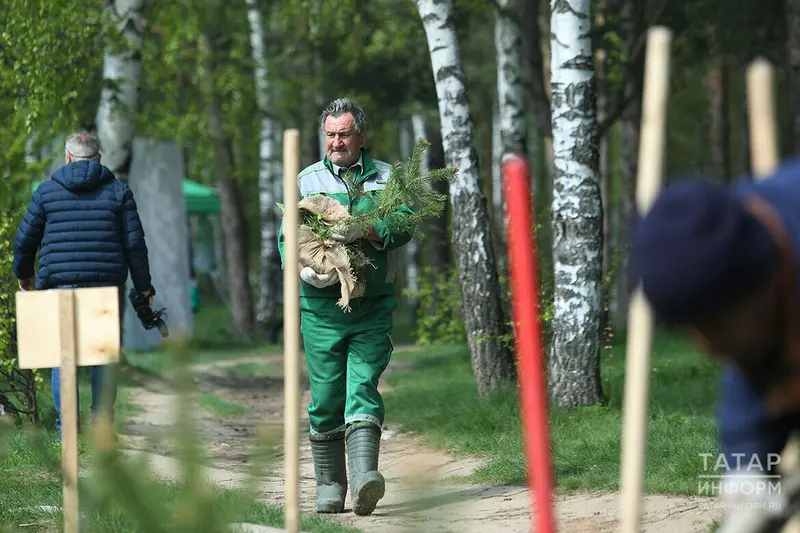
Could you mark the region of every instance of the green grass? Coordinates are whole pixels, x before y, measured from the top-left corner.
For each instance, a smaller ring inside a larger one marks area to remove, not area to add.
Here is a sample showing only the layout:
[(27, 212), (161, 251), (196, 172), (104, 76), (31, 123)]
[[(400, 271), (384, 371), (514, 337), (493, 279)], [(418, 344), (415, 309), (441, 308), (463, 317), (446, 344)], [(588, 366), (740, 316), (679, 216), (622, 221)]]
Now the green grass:
[[(84, 520), (84, 531), (102, 533), (113, 531), (117, 533), (154, 532), (144, 521), (149, 519), (160, 523), (160, 532), (195, 531), (210, 532), (211, 519), (218, 523), (243, 522), (282, 527), (284, 521), (282, 508), (261, 503), (241, 492), (215, 487), (204, 493), (197, 484), (161, 483), (141, 485), (135, 491), (129, 484), (125, 489), (129, 496), (123, 505), (120, 499), (108, 499), (103, 485), (91, 478), (81, 481), (81, 503), (89, 508), (88, 519)], [(62, 502), (61, 481), (55, 473), (59, 463), (60, 446), (49, 436), (40, 430), (29, 433), (15, 431), (4, 434), (1, 440), (0, 465), (0, 529), (40, 533), (60, 531), (63, 518), (60, 509)], [(303, 531), (318, 533), (359, 533), (356, 529), (344, 527), (314, 516), (306, 516), (302, 518)], [(138, 502), (142, 506), (137, 510), (134, 502)]]
[(196, 400), (201, 407), (216, 415), (224, 417), (229, 416), (239, 416), (247, 413), (249, 410), (247, 406), (227, 401), (214, 394), (202, 394), (197, 397)]
[[(456, 454), (486, 458), (487, 463), (474, 474), (475, 480), (505, 483), (525, 483), (526, 474), (516, 388), (501, 390), (486, 399), (478, 398), (466, 348), (457, 345), (397, 354), (398, 370), (386, 377), (393, 390), (386, 393), (387, 419), (421, 434), (429, 444), (448, 449)], [(651, 401), (646, 455), (645, 489), (650, 492), (696, 494), (703, 462), (699, 454), (718, 452), (714, 412), (717, 390), (717, 366), (699, 354), (687, 342), (659, 334), (652, 357)], [(557, 488), (562, 491), (585, 489), (609, 491), (619, 489), (622, 419), (621, 406), (624, 387), (624, 345), (618, 344), (603, 354), (602, 377), (608, 405), (574, 409), (569, 412), (551, 412), (550, 432)], [(414, 368), (402, 368), (403, 363), (415, 363)]]
[[(81, 417), (83, 421), (79, 438), (79, 461), (82, 471), (89, 470), (89, 476), (81, 479), (81, 502), (87, 514), (83, 524), (87, 532), (147, 533), (189, 531), (208, 532), (211, 521), (243, 522), (282, 527), (284, 519), (282, 507), (263, 504), (244, 492), (215, 487), (204, 493), (198, 493), (198, 483), (187, 484), (156, 482), (144, 484), (146, 470), (130, 460), (124, 462), (125, 467), (111, 470), (104, 483), (93, 474), (104, 471), (98, 468), (97, 455), (92, 449), (87, 423), (91, 395), (88, 369), (80, 368), (79, 375)], [(44, 371), (39, 396), (41, 419), (39, 425), (26, 424), (20, 428), (0, 424), (0, 531), (47, 533), (61, 531), (62, 482), (59, 475), (61, 449), (54, 430), (55, 415), (49, 384), (49, 371)], [(357, 529), (345, 527), (315, 516), (303, 516), (302, 530), (314, 533), (358, 533)], [(115, 405), (115, 421), (118, 429), (124, 418), (142, 409), (130, 403), (124, 388), (120, 388)], [(244, 406), (215, 400), (207, 397), (208, 405), (223, 412), (239, 412)], [(157, 517), (161, 528), (148, 527), (142, 518)], [(108, 487), (115, 488), (113, 495)]]

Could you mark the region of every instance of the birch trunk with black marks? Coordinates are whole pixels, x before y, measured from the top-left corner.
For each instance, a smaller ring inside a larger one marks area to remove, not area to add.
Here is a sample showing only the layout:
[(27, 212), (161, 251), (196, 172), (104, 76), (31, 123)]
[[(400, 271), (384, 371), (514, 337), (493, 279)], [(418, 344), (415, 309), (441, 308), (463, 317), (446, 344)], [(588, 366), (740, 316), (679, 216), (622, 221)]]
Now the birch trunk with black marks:
[(555, 406), (564, 407), (592, 405), (602, 401), (599, 358), (601, 346), (600, 322), (601, 310), (602, 252), (602, 212), (600, 198), (598, 136), (595, 106), (596, 86), (590, 34), (592, 22), (589, 0), (553, 0), (551, 12), (551, 66), (552, 122), (555, 169), (552, 206), (555, 291), (552, 343), (548, 364), (550, 395)]
[(230, 140), (224, 129), (222, 103), (215, 84), (215, 65), (214, 50), (211, 45), (214, 40), (212, 35), (201, 35), (199, 39), (200, 48), (203, 54), (202, 67), (202, 81), (204, 88), (209, 125), (209, 134), (212, 140), (214, 157), (214, 173), (220, 198), (220, 215), (226, 265), (229, 316), (233, 333), (237, 340), (250, 343), (254, 331), (253, 300), (250, 282), (246, 240), (244, 232), (245, 224), (238, 184), (234, 176), (234, 172)]
[(257, 105), (261, 116), (259, 138), (259, 177), (260, 243), (258, 287), (259, 291), (256, 308), (256, 319), (261, 327), (268, 327), (276, 317), (278, 309), (277, 288), (277, 277), (280, 273), (277, 249), (277, 230), (281, 215), (274, 194), (277, 171), (277, 149), (275, 141), (277, 127), (275, 123), (270, 105), (269, 65), (265, 45), (265, 34), (263, 24), (263, 15), (258, 0), (245, 0), (250, 28), (250, 38), (252, 57), (255, 67), (254, 73)]
[(500, 148), (493, 155), (495, 173), (493, 178), (495, 198), (494, 202), (498, 232), (498, 266), (500, 272), (507, 272), (506, 240), (505, 236), (506, 220), (503, 196), (502, 160), (506, 155), (515, 154), (527, 156), (526, 126), (524, 108), (524, 90), (522, 78), (522, 37), (519, 22), (521, 13), (519, 0), (496, 0), (494, 36), (497, 62), (496, 82), (497, 86), (498, 124), (493, 124), (493, 129), (499, 125)]
[(516, 153), (525, 155), (527, 141), (526, 136), (524, 106), (524, 91), (521, 68), (522, 38), (518, 21), (520, 17), (519, 0), (496, 0), (495, 23), (494, 35), (497, 60), (497, 88), (501, 137), (503, 155)]
[(105, 11), (116, 23), (117, 28), (129, 45), (118, 51), (107, 50), (104, 57), (103, 84), (96, 120), (97, 135), (101, 145), (102, 163), (112, 171), (119, 179), (126, 180), (130, 169), (132, 154), (132, 145), (135, 132), (135, 118), (138, 107), (138, 95), (142, 69), (141, 48), (143, 36), (142, 15), (144, 0), (105, 0)]
[(447, 164), (459, 170), (458, 178), (450, 185), (450, 200), (453, 211), (453, 242), (457, 259), (465, 326), (478, 392), (482, 397), (502, 386), (514, 382), (516, 375), (513, 353), (503, 342), (503, 338), (509, 331), (505, 321), (493, 247), (486, 198), (480, 187), (477, 156), (474, 138), (474, 125), (469, 106), (453, 17), (453, 0), (416, 0), (416, 4), (426, 35), (435, 83), (441, 122), (443, 145)]

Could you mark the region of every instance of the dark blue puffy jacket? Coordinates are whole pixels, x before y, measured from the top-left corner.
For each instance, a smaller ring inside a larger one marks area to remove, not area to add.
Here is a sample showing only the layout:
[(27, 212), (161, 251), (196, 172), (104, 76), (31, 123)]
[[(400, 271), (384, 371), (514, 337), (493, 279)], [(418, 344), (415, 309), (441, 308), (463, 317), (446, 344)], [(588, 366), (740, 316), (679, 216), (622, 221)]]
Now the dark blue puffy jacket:
[[(722, 451), (726, 456), (729, 466), (734, 467), (739, 460), (743, 466), (762, 466), (765, 470), (776, 465), (769, 459), (781, 453), (787, 442), (790, 432), (800, 429), (800, 408), (779, 417), (770, 415), (764, 395), (757, 391), (743, 374), (729, 364), (723, 371), (721, 396), (718, 408), (720, 438)], [(800, 159), (794, 159), (784, 163), (773, 176), (763, 181), (741, 180), (731, 186), (732, 193), (737, 197), (757, 193), (773, 207), (790, 234), (796, 255), (800, 250)], [(800, 277), (800, 263), (796, 271)]]
[(27, 279), (34, 275), (34, 261), (38, 249), (39, 255), (36, 289), (46, 289), (64, 285), (93, 286), (122, 286), (127, 279), (129, 268), (132, 281), (137, 290), (144, 291), (152, 288), (145, 237), (131, 189), (107, 168), (97, 162), (77, 161), (59, 168), (52, 177), (37, 188), (16, 234), (13, 269), (17, 279)]

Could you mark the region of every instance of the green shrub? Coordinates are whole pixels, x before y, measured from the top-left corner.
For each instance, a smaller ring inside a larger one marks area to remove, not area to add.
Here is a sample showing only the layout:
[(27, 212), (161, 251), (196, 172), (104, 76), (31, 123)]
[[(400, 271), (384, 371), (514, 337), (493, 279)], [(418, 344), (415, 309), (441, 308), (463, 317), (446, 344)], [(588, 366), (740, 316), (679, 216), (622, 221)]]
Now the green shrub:
[(6, 209), (0, 213), (0, 405), (5, 413), (14, 415), (19, 423), (24, 416), (32, 422), (38, 421), (39, 416), (36, 395), (37, 385), (43, 381), (39, 371), (19, 369), (16, 345), (15, 299), (17, 283), (12, 270), (13, 258), (13, 240), (22, 211), (18, 209)]

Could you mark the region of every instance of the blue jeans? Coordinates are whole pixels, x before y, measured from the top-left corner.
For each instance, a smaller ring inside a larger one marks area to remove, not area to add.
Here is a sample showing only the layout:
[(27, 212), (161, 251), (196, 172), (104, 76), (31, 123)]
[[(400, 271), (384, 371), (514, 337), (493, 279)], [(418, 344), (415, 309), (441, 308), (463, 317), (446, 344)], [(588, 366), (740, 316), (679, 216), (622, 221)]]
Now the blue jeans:
[[(92, 394), (91, 413), (93, 417), (102, 406), (100, 402), (104, 400), (108, 402), (107, 411), (113, 421), (113, 408), (117, 395), (117, 385), (114, 378), (114, 370), (113, 365), (91, 366), (91, 388)], [(61, 407), (60, 384), (60, 369), (56, 367), (51, 369), (51, 387), (54, 401), (54, 405), (57, 415), (55, 426), (60, 437), (61, 431)], [(124, 296), (123, 287), (119, 287), (120, 320), (122, 319), (124, 307)], [(78, 288), (78, 285), (65, 285), (52, 288), (61, 289)], [(122, 327), (120, 327), (120, 344), (122, 340)], [(103, 394), (107, 394), (107, 398), (102, 398)], [(78, 406), (79, 404), (79, 393), (78, 395)], [(78, 416), (80, 411), (78, 407)]]
[[(93, 417), (101, 407), (101, 400), (105, 400), (108, 404), (107, 411), (113, 419), (113, 407), (117, 394), (117, 388), (115, 383), (108, 381), (114, 379), (112, 365), (91, 366), (91, 390), (92, 394), (91, 413)], [(58, 367), (51, 369), (51, 384), (55, 410), (57, 414), (56, 425), (56, 429), (59, 434), (61, 433), (61, 407), (60, 384), (60, 370)], [(107, 395), (104, 399), (103, 394)]]

